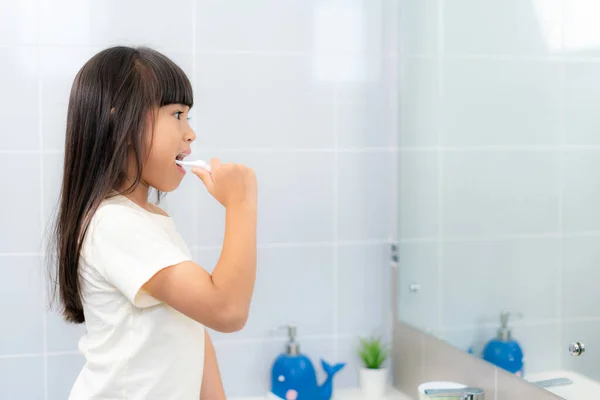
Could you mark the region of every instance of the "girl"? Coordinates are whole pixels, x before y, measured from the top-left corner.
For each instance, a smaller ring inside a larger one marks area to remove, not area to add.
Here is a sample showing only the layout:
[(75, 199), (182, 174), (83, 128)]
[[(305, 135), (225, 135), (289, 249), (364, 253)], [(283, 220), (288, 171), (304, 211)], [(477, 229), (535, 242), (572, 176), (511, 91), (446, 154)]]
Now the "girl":
[(65, 320), (75, 323), (85, 323), (86, 331), (78, 345), (87, 360), (71, 391), (70, 400), (108, 399), (147, 400), (217, 400), (225, 398), (213, 346), (204, 326), (223, 332), (232, 332), (243, 328), (247, 319), (256, 273), (257, 182), (253, 171), (243, 165), (224, 164), (211, 159), (211, 174), (202, 168), (193, 170), (213, 197), (226, 208), (226, 231), (221, 255), (212, 276), (194, 262), (171, 217), (148, 200), (150, 187), (161, 193), (176, 190), (186, 172), (174, 161), (190, 155), (190, 144), (196, 139), (186, 117), (193, 104), (192, 88), (183, 71), (164, 55), (147, 48), (113, 47), (100, 52), (89, 60), (76, 75), (69, 99), (63, 179), (54, 238), (56, 288)]

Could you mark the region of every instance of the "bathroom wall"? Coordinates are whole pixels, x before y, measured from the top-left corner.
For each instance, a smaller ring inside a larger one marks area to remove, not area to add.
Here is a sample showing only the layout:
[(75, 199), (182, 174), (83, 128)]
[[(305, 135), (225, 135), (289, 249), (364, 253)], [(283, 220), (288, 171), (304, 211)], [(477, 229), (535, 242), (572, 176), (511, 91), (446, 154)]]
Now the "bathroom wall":
[[(228, 395), (256, 395), (267, 391), (271, 361), (284, 349), (285, 331), (279, 327), (292, 322), (297, 324), (301, 349), (313, 358), (350, 363), (336, 379), (337, 388), (356, 385), (356, 336), (386, 332), (389, 293), (382, 290), (388, 258), (388, 244), (394, 228), (396, 109), (395, 77), (396, 73), (395, 12), (392, 0), (288, 0), (234, 1), (200, 0), (146, 1), (15, 0), (0, 3), (0, 177), (5, 189), (0, 201), (0, 316), (0, 399), (64, 400), (83, 362), (76, 345), (84, 328), (66, 324), (47, 307), (42, 269), (43, 232), (54, 211), (60, 182), (66, 107), (69, 89), (75, 73), (91, 55), (110, 44), (147, 44), (165, 52), (183, 67), (193, 81), (196, 97), (191, 121), (198, 135), (193, 151), (201, 158), (217, 157), (255, 167), (259, 179), (258, 276), (250, 318), (244, 331), (227, 335), (212, 333)], [(194, 177), (186, 177), (180, 189), (166, 197), (165, 206), (175, 219), (197, 261), (211, 271), (215, 264), (223, 231), (223, 213)]]
[[(526, 353), (525, 373), (566, 367), (600, 379), (600, 356), (591, 350), (585, 357), (571, 358), (566, 351), (569, 343), (580, 339), (591, 349), (598, 347), (600, 320), (598, 301), (600, 222), (600, 119), (596, 116), (600, 93), (600, 6), (596, 0), (400, 0), (400, 45), (399, 188), (400, 284), (398, 317), (465, 350), (480, 351), (486, 341), (495, 335), (501, 309), (523, 313), (523, 319), (512, 322), (514, 336), (521, 342)], [(407, 289), (410, 282), (420, 283), (422, 289), (417, 295)]]

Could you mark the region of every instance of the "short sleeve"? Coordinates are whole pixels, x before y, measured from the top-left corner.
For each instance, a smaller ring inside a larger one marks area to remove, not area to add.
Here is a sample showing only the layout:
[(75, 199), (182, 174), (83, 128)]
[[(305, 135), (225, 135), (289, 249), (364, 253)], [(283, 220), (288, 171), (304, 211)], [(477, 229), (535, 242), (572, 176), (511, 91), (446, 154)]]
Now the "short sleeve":
[(151, 217), (122, 206), (110, 206), (98, 211), (92, 220), (84, 245), (82, 255), (86, 262), (93, 267), (111, 284), (124, 294), (132, 304), (138, 307), (147, 307), (160, 303), (142, 289), (143, 285), (158, 272), (163, 269), (191, 259), (173, 241), (165, 229)]

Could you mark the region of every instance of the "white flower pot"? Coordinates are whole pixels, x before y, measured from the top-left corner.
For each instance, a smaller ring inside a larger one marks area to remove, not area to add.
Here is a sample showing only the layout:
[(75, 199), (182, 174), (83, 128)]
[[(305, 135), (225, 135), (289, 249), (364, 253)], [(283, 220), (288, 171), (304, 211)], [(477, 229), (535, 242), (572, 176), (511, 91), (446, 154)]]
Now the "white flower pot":
[(387, 369), (383, 368), (379, 369), (373, 369), (361, 368), (359, 374), (360, 389), (365, 397), (365, 399), (372, 400), (376, 400), (379, 398), (383, 399), (386, 391), (387, 381)]

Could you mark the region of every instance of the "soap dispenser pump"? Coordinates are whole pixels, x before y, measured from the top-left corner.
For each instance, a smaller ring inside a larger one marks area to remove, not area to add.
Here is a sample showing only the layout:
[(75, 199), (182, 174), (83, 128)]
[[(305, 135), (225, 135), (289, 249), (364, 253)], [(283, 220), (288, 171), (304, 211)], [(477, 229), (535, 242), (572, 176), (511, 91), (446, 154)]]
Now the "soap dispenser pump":
[(511, 330), (508, 326), (509, 320), (512, 314), (505, 310), (500, 313), (500, 327), (497, 332), (497, 337), (489, 341), (486, 345), (483, 352), (483, 359), (516, 375), (522, 377), (524, 372), (523, 369), (523, 353), (521, 347), (517, 341), (513, 339)]
[(296, 340), (296, 328), (293, 324), (285, 327), (288, 332), (288, 340), (285, 353), (280, 354), (274, 361), (271, 372), (271, 393), (281, 399), (290, 400), (330, 400), (333, 389), (333, 376), (344, 367), (345, 363), (340, 363), (333, 366), (321, 359), (322, 367), (327, 376), (325, 382), (320, 386), (318, 385), (315, 370), (311, 361), (306, 355), (300, 353), (300, 347)]

